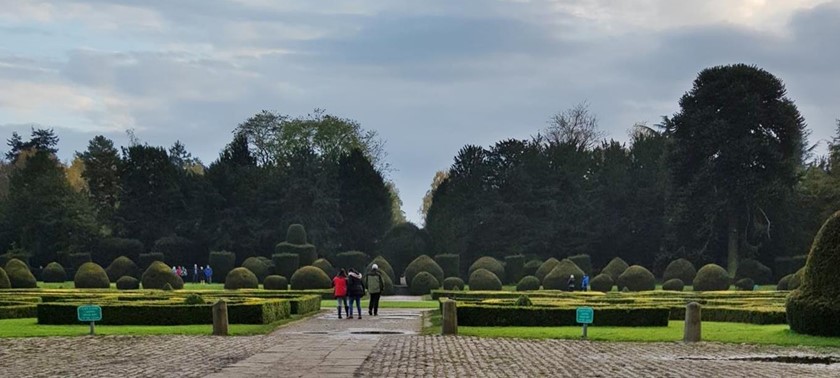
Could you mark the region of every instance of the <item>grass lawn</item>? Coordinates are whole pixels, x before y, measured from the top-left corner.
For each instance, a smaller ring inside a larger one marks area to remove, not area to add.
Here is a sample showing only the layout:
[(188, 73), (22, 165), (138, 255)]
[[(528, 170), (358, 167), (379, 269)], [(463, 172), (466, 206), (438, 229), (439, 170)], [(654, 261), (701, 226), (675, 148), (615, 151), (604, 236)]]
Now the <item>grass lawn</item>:
[[(39, 325), (36, 318), (24, 318), (22, 319), (6, 319), (0, 320), (0, 337), (31, 337), (54, 336), (83, 336), (89, 334), (89, 325), (84, 323), (77, 325)], [(97, 335), (210, 335), (212, 331), (212, 325), (202, 325), (158, 326), (128, 326), (96, 325), (95, 330)], [(270, 332), (279, 326), (303, 318), (294, 314), (290, 319), (286, 319), (270, 324), (229, 324), (229, 331), (231, 335), (239, 336), (265, 334)]]

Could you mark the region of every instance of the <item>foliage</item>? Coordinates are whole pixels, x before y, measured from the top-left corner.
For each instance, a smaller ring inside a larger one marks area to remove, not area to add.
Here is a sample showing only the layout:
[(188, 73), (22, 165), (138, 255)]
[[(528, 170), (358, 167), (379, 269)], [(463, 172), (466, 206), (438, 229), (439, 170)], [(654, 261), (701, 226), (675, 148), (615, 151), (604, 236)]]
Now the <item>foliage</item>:
[[(561, 326), (578, 326), (576, 322), (576, 309), (572, 308), (533, 306), (495, 306), (468, 304), (458, 305), (458, 327), (500, 327), (523, 326), (533, 327), (548, 326), (556, 327)], [(668, 308), (632, 308), (608, 307), (598, 309), (592, 325), (597, 326), (648, 327), (667, 327), (670, 313)]]
[(614, 282), (617, 282), (619, 277), (629, 266), (624, 260), (618, 257), (614, 257), (602, 270), (602, 273), (606, 273), (612, 278)]
[(524, 275), (524, 271), (525, 255), (512, 255), (510, 256), (505, 256), (504, 261), (503, 267), (505, 271), (505, 277), (499, 279), (503, 279), (507, 283), (517, 283)]
[[(100, 223), (113, 229), (115, 225), (114, 217), (119, 200), (121, 188), (120, 172), (122, 163), (117, 150), (111, 140), (99, 134), (89, 141), (88, 148), (84, 152), (75, 154), (81, 160), (84, 168), (81, 175), (86, 182), (88, 196), (96, 212), (96, 217)], [(97, 263), (103, 264), (117, 256), (124, 255), (136, 258), (139, 253), (128, 253), (123, 249), (112, 255), (105, 254), (96, 259)]]
[(749, 278), (741, 278), (734, 283), (734, 286), (738, 289), (743, 290), (750, 291), (754, 290), (755, 285), (755, 281), (753, 279)]
[(618, 287), (622, 289), (627, 288), (631, 291), (651, 291), (655, 289), (656, 285), (654, 276), (650, 271), (643, 267), (638, 265), (631, 266), (620, 275), (618, 281), (617, 280)]
[(56, 262), (50, 262), (43, 270), (41, 273), (41, 280), (44, 282), (65, 282), (67, 279), (67, 273), (61, 265)]
[[(274, 264), (274, 272), (284, 277), (291, 277), (300, 266), (299, 261), (299, 255), (287, 253), (272, 255), (272, 260)], [(329, 267), (322, 268), (329, 276), (328, 270), (332, 270), (331, 265), (323, 259), (318, 259), (311, 265), (321, 267), (317, 265), (326, 263)], [(263, 282), (265, 284), (264, 279)]]
[(189, 239), (178, 236), (168, 236), (156, 240), (151, 250), (152, 253), (160, 253), (164, 255), (164, 260), (174, 265), (183, 266), (191, 265), (203, 257), (208, 252)]
[(516, 286), (516, 291), (528, 291), (539, 290), (541, 286), (541, 282), (537, 277), (529, 275), (530, 276), (525, 276), (521, 279), (519, 281)]
[(570, 276), (574, 276), (574, 290), (580, 290), (582, 279), (584, 272), (572, 262), (567, 259), (562, 259), (543, 280), (542, 283), (543, 288), (547, 290), (561, 290), (568, 291), (570, 290), (569, 285)]
[(312, 266), (304, 266), (297, 270), (290, 279), (291, 289), (296, 290), (326, 289), (330, 288), (332, 284), (329, 276), (320, 269)]
[(0, 289), (10, 289), (11, 287), (11, 283), (9, 277), (6, 272), (1, 266), (0, 268)]
[(113, 260), (109, 266), (105, 270), (111, 282), (116, 282), (120, 277), (128, 276), (136, 278), (140, 277), (140, 269), (132, 260), (125, 256), (120, 256)]
[(191, 305), (197, 305), (206, 304), (206, 301), (200, 295), (193, 293), (187, 295), (184, 300), (184, 304)]
[(674, 279), (680, 279), (683, 283), (688, 282), (693, 282), (697, 272), (696, 269), (692, 263), (686, 259), (681, 258), (671, 262), (666, 268), (663, 275), (663, 280), (668, 281)]
[(520, 307), (525, 307), (532, 306), (533, 304), (529, 297), (526, 295), (520, 295), (519, 297), (514, 304), (515, 306)]
[(124, 276), (119, 278), (116, 282), (116, 288), (119, 290), (138, 290), (140, 287), (140, 282), (137, 278), (129, 276)]
[(178, 290), (183, 289), (184, 284), (182, 278), (174, 274), (169, 266), (160, 261), (153, 261), (141, 276), (141, 281), (143, 289), (163, 289), (168, 284), (170, 288)]
[(270, 275), (265, 278), (263, 285), (264, 290), (288, 290), (288, 281), (285, 276), (275, 275)]
[(611, 292), (615, 284), (615, 283), (610, 275), (605, 273), (601, 273), (593, 278), (590, 282), (590, 288), (592, 291), (607, 292)]
[(663, 283), (662, 288), (662, 290), (671, 291), (683, 291), (684, 287), (684, 283), (681, 279), (677, 278), (671, 278)]
[(443, 269), (445, 277), (458, 277), (461, 275), (460, 264), (460, 256), (456, 254), (439, 254), (434, 256), (435, 262)]
[[(405, 279), (408, 284), (410, 289), (416, 275), (422, 272), (430, 273), (438, 284), (444, 280), (443, 271), (435, 261), (426, 255), (422, 255), (418, 257), (407, 266), (405, 270)], [(424, 281), (422, 282), (428, 283), (428, 281)]]
[(80, 253), (71, 253), (66, 255), (66, 259), (67, 265), (74, 269), (77, 269), (85, 263), (93, 261), (90, 253), (82, 252)]
[(803, 281), (805, 268), (803, 267), (796, 271), (791, 277), (788, 281), (788, 290), (794, 290), (798, 289), (801, 285)]
[[(377, 248), (380, 255), (389, 261), (397, 275), (405, 271), (408, 264), (420, 256), (430, 252), (430, 243), (429, 238), (425, 231), (420, 229), (412, 223), (407, 222), (405, 223), (396, 225), (387, 232), (383, 237)], [(410, 283), (408, 274), (406, 276), (407, 283)]]
[(539, 260), (530, 260), (524, 264), (523, 270), (523, 274), (526, 276), (536, 276), (536, 273), (539, 268), (542, 264), (543, 262)]
[(444, 290), (464, 290), (466, 286), (464, 281), (459, 277), (448, 277), (443, 280), (442, 286)]
[(735, 275), (735, 281), (744, 278), (749, 278), (759, 285), (764, 285), (772, 283), (772, 279), (773, 277), (771, 269), (755, 259), (748, 259), (740, 261), (737, 271)]
[(245, 267), (239, 267), (232, 270), (226, 275), (224, 287), (226, 290), (249, 289), (255, 289), (259, 288), (259, 278), (252, 271)]
[(502, 289), (502, 282), (495, 273), (483, 268), (479, 268), (470, 274), (469, 281), (470, 290), (483, 291), (497, 291)]
[(22, 288), (33, 288), (37, 287), (37, 283), (35, 277), (30, 271), (28, 266), (23, 262), (17, 259), (12, 259), (6, 263), (4, 269), (9, 279), (11, 288), (15, 289)]
[(305, 229), (303, 225), (299, 224), (292, 224), (287, 228), (286, 238), (286, 242), (296, 245), (302, 245), (307, 244), (307, 237)]
[(358, 251), (350, 251), (346, 252), (343, 252), (336, 255), (334, 260), (337, 267), (347, 269), (348, 271), (352, 268), (359, 272), (363, 273), (365, 270), (366, 264), (370, 259), (368, 255), (362, 252)]
[(110, 281), (106, 272), (100, 265), (92, 262), (87, 262), (79, 267), (76, 272), (74, 279), (75, 288), (80, 289), (86, 288), (97, 289), (106, 289), (110, 288)]
[(587, 254), (580, 254), (568, 257), (568, 259), (574, 263), (587, 275), (592, 275), (592, 266), (591, 257)]
[(139, 261), (138, 267), (141, 269), (145, 269), (149, 267), (152, 263), (156, 261), (161, 262), (165, 262), (165, 254), (158, 252), (154, 252), (152, 253), (148, 253), (140, 254), (138, 258), (138, 263)]
[(211, 251), (208, 260), (208, 264), (212, 267), (215, 276), (222, 277), (226, 277), (228, 272), (232, 270), (235, 266), (236, 255), (232, 252), (224, 251)]
[[(91, 259), (101, 265), (111, 262), (121, 256), (125, 257), (133, 261), (139, 258), (139, 255), (145, 252), (145, 248), (141, 241), (134, 239), (130, 239), (114, 237), (100, 239), (94, 249)], [(116, 276), (115, 280), (120, 278)]]
[(316, 260), (315, 260), (312, 265), (313, 266), (317, 267), (324, 271), (328, 276), (333, 276), (336, 272), (335, 268), (333, 266), (329, 261), (324, 258), (320, 258)]
[(431, 290), (440, 288), (440, 284), (436, 277), (430, 273), (426, 271), (421, 271), (415, 275), (414, 275), (409, 286), (411, 295), (422, 295), (429, 294)]
[(473, 273), (479, 269), (485, 269), (491, 272), (500, 280), (505, 279), (505, 268), (503, 264), (499, 261), (491, 257), (485, 256), (478, 259), (469, 267), (468, 272), (468, 276), (471, 277)]
[(713, 291), (726, 290), (730, 287), (731, 279), (726, 270), (715, 264), (707, 264), (698, 271), (693, 281), (693, 287), (694, 291)]
[(789, 290), (789, 282), (793, 276), (793, 274), (789, 274), (787, 275), (782, 277), (777, 284), (776, 290), (782, 291)]
[[(270, 267), (262, 260), (256, 257), (248, 257), (242, 262), (241, 266), (254, 274), (256, 278), (258, 283), (263, 281), (265, 277), (269, 275), (271, 271)], [(232, 272), (236, 271), (236, 268), (230, 271)], [(225, 277), (231, 277), (230, 273)]]
[(545, 276), (549, 274), (560, 262), (560, 261), (554, 258), (550, 258), (541, 264), (539, 268), (536, 270), (535, 275), (541, 282), (544, 280)]
[(339, 203), (339, 210), (342, 221), (338, 235), (341, 247), (345, 250), (373, 251), (377, 240), (385, 234), (392, 226), (392, 202), (390, 193), (381, 172), (377, 171), (362, 150), (355, 148), (348, 153), (342, 156), (338, 163)]

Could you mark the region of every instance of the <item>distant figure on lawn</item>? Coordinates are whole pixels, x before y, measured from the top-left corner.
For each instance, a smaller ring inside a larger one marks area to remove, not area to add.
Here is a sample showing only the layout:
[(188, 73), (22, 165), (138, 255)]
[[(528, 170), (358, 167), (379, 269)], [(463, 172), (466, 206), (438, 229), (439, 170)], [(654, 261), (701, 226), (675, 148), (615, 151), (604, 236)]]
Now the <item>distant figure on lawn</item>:
[(210, 284), (212, 283), (212, 275), (213, 271), (209, 264), (204, 268), (204, 272), (205, 278), (207, 283)]
[(205, 283), (204, 276), (204, 266), (200, 266), (198, 270), (198, 278), (200, 283), (203, 284)]
[(369, 315), (375, 316), (378, 315), (379, 300), (384, 287), (384, 283), (377, 264), (373, 264), (370, 271), (365, 277), (364, 282), (364, 286), (370, 294), (369, 311)]
[(193, 273), (193, 283), (198, 283), (199, 281), (199, 268), (197, 264), (194, 264)]
[(569, 291), (575, 291), (575, 280), (574, 275), (570, 275), (570, 277), (568, 281), (568, 285)]
[(348, 315), (349, 320), (350, 309), (348, 307), (347, 298), (347, 284), (346, 271), (342, 268), (339, 273), (334, 277), (332, 281), (332, 285), (334, 289), (334, 296), (337, 301), (338, 318), (342, 320), (342, 306)]
[(347, 293), (350, 300), (349, 306), (348, 317), (352, 319), (353, 311), (353, 304), (355, 303), (358, 313), (358, 319), (362, 319), (361, 312), (361, 306), (360, 304), (361, 298), (366, 293), (362, 281), (362, 275), (353, 268), (351, 268), (348, 274), (347, 286), (348, 286)]
[(582, 279), (581, 290), (584, 291), (588, 291), (588, 288), (590, 279), (588, 275), (584, 275)]

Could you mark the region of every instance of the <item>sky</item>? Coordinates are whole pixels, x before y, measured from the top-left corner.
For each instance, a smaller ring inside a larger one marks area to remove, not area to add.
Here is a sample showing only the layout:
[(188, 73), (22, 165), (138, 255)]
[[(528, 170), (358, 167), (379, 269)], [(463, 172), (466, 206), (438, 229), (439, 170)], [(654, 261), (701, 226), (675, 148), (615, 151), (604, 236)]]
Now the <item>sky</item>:
[(422, 224), (418, 209), (436, 171), (449, 168), (457, 151), (466, 144), (487, 146), (506, 138), (529, 138), (544, 129), (551, 115), (586, 101), (607, 137), (626, 142), (631, 125), (641, 122), (653, 125), (678, 111), (678, 102), (702, 68), (741, 62), (758, 66), (781, 78), (806, 121), (819, 154), (833, 135), (840, 107), (840, 0), (512, 0), (508, 1), (400, 0), (365, 1), (187, 0), (110, 1), (106, 0), (23, 1), (0, 0), (0, 136), (7, 139), (14, 130), (27, 136), (31, 127), (53, 127), (61, 140), (59, 156), (67, 161), (95, 135), (103, 134), (119, 145), (128, 145), (127, 129), (151, 145), (171, 146), (177, 139), (207, 164), (216, 159), (237, 125), (263, 109), (293, 116), (304, 115), (317, 108), (360, 122), (363, 128), (377, 131), (385, 141), (391, 170), (386, 176), (397, 184), (408, 220)]

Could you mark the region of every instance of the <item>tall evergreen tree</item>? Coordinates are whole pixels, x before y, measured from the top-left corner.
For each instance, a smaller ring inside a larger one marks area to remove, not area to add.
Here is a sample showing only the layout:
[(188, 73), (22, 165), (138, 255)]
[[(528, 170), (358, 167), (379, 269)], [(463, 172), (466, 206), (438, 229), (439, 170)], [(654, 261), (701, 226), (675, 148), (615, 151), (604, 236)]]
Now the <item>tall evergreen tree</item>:
[(113, 219), (119, 199), (120, 189), (120, 173), (122, 162), (117, 150), (111, 140), (99, 134), (89, 142), (87, 150), (81, 153), (77, 153), (77, 157), (81, 159), (84, 164), (82, 176), (87, 183), (89, 197), (96, 210), (98, 221), (113, 230), (115, 224)]
[(342, 222), (339, 229), (339, 235), (341, 242), (341, 250), (356, 250), (372, 253), (377, 242), (392, 227), (392, 205), (389, 191), (382, 176), (373, 166), (361, 150), (355, 149), (339, 161), (338, 175), (339, 189), (339, 203)]

